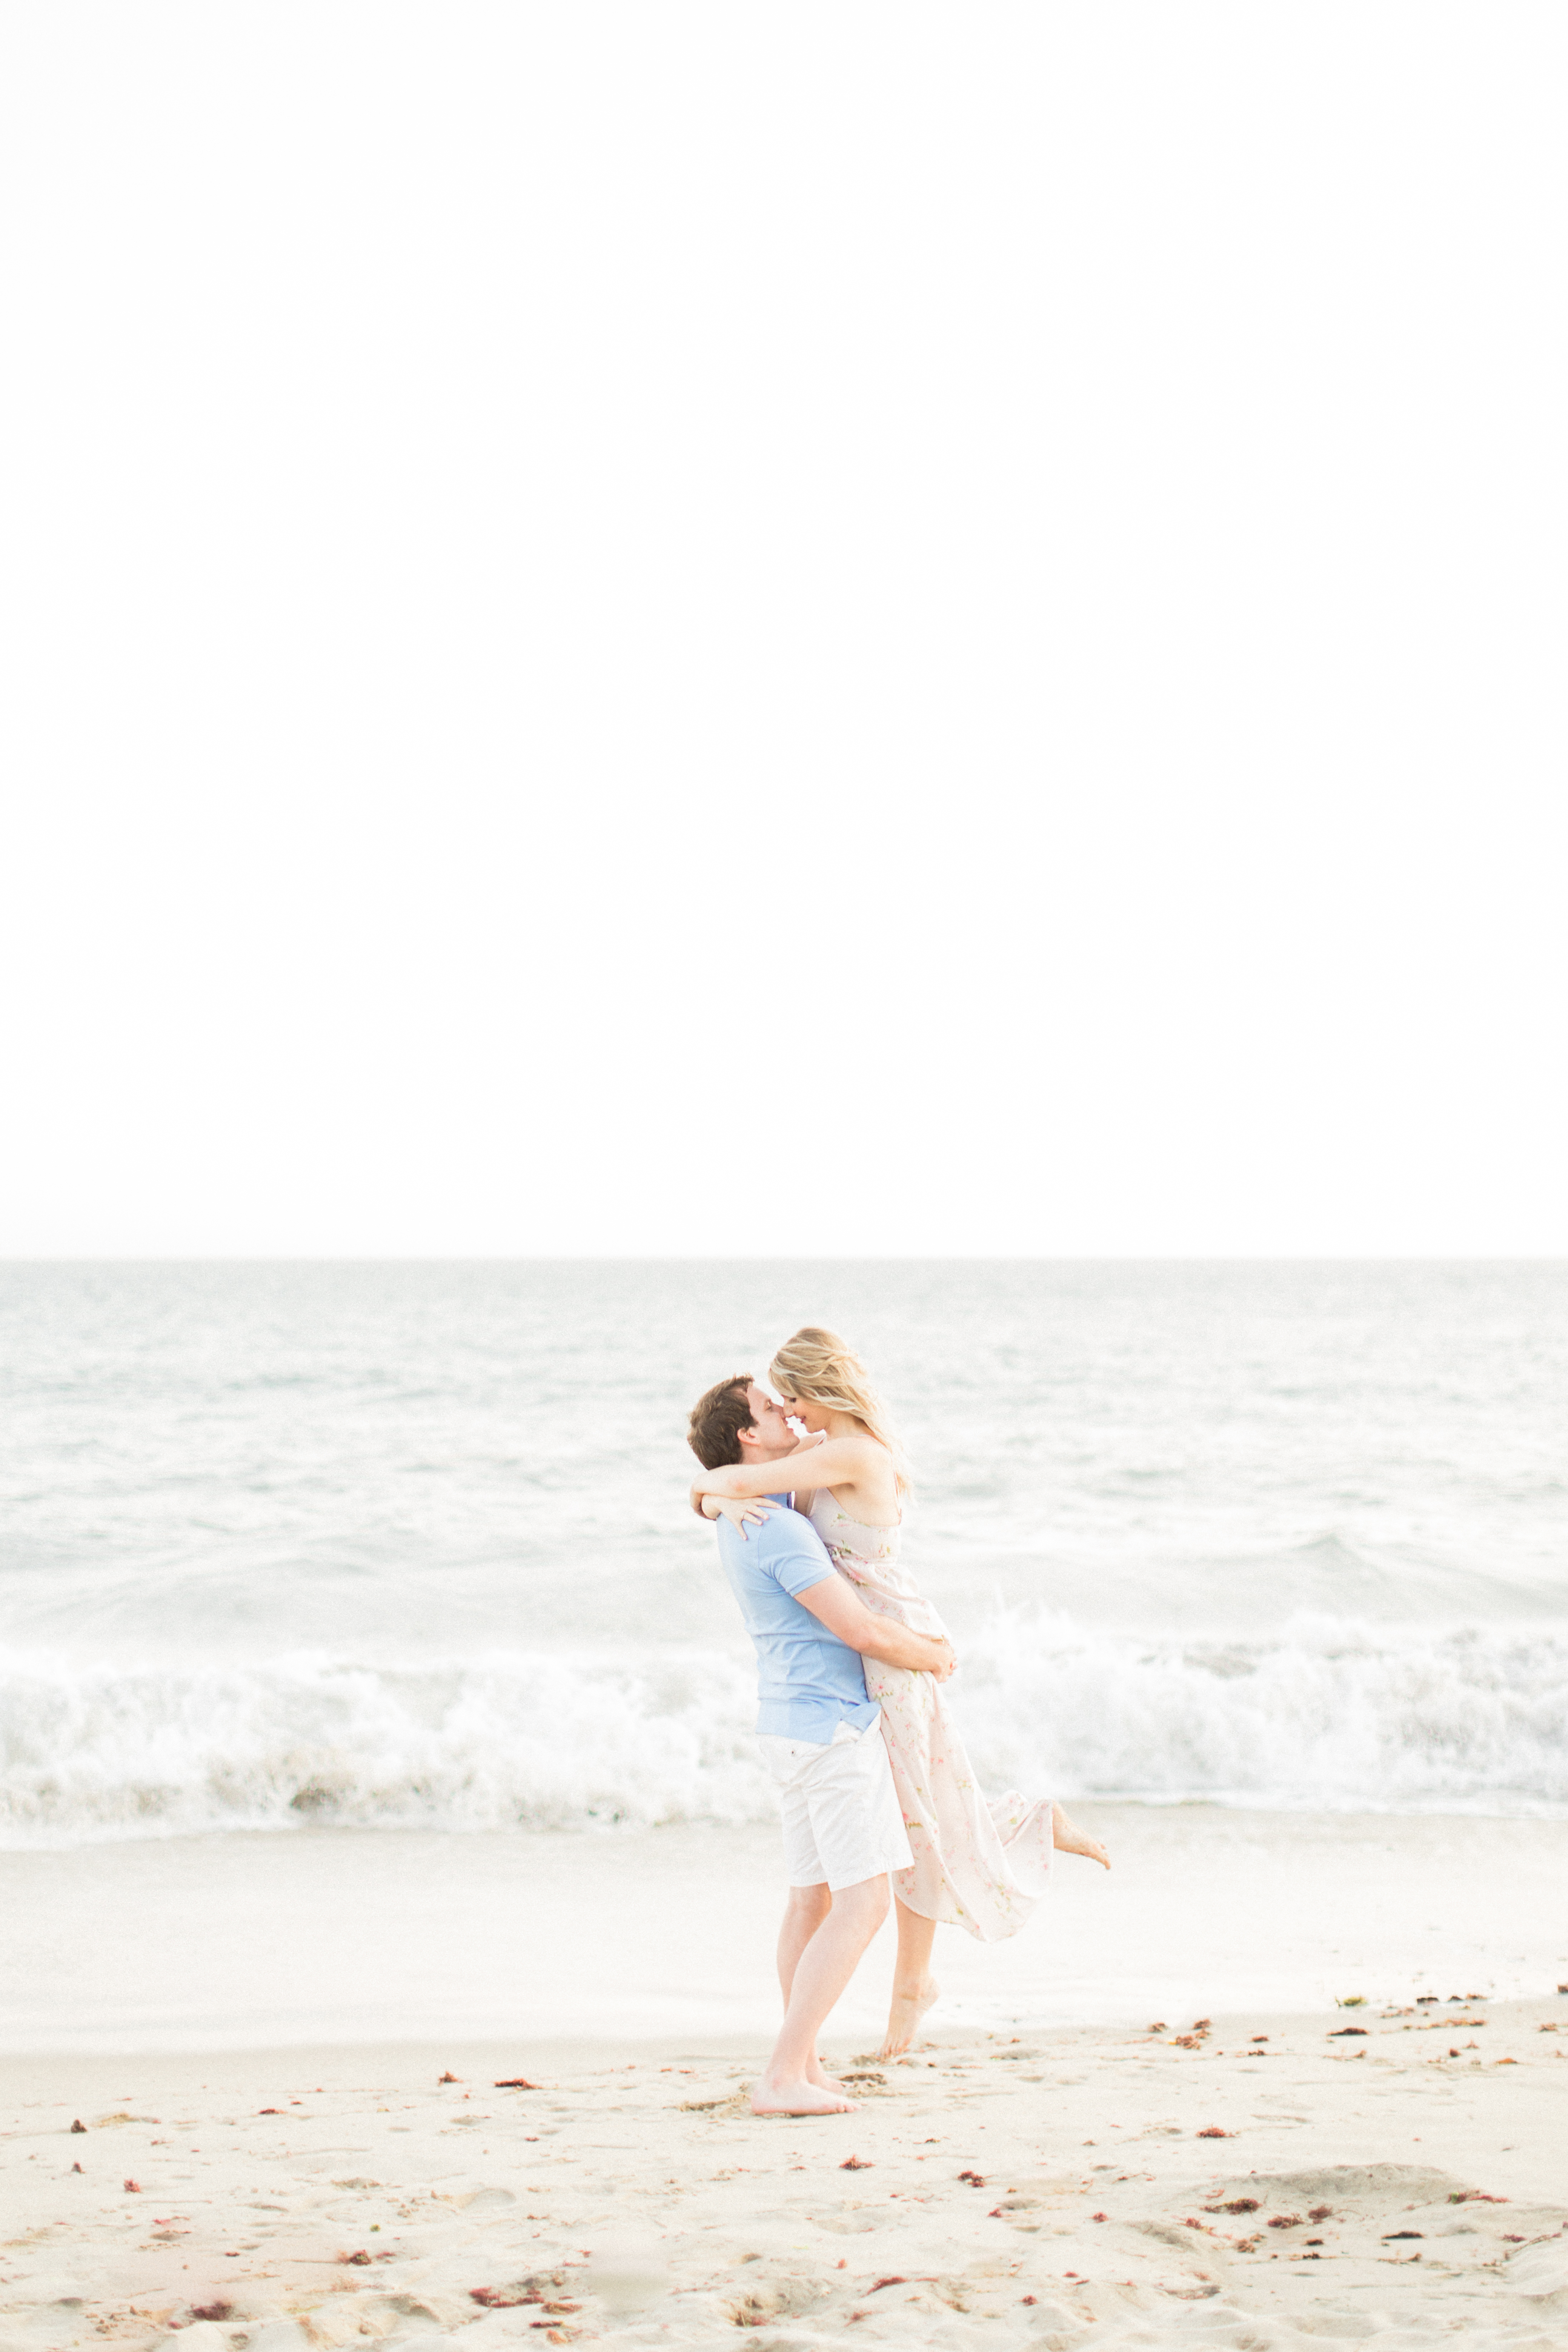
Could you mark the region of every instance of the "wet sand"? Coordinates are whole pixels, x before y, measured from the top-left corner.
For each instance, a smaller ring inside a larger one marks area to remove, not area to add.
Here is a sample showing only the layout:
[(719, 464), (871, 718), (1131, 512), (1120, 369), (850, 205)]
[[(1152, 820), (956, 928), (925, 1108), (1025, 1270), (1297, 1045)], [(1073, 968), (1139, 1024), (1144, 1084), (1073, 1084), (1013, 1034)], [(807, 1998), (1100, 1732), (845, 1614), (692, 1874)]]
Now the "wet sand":
[[(646, 1832), (478, 1833), (342, 1829), (169, 1839), (0, 1854), (0, 2051), (226, 2048), (530, 2037), (663, 2041), (771, 2035), (777, 2009), (773, 1952), (783, 1895), (778, 1827), (773, 1822), (731, 1829), (689, 1823)], [(1022, 1935), (989, 1948), (952, 1928), (938, 1936), (936, 1967), (945, 1990), (932, 2030), (1026, 2032), (1216, 2011), (1311, 2011), (1350, 1993), (1407, 2001), (1421, 1992), (1531, 1998), (1568, 1979), (1568, 1821), (1284, 1813), (1094, 1802), (1072, 1810), (1113, 1853), (1112, 1873), (1065, 1858), (1047, 1902)], [(894, 1945), (890, 1927), (875, 1944), (834, 2020), (864, 2047), (885, 2020)]]

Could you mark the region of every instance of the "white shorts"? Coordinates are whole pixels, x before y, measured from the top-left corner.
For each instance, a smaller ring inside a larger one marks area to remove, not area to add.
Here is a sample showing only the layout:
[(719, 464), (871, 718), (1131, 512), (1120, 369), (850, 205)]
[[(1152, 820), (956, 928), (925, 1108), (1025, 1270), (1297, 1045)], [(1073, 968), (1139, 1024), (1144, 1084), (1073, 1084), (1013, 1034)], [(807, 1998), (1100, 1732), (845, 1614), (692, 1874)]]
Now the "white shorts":
[(832, 1893), (911, 1864), (912, 1857), (878, 1717), (862, 1733), (841, 1722), (831, 1743), (817, 1743), (759, 1734), (762, 1756), (780, 1790), (787, 1881), (797, 1887), (826, 1884)]

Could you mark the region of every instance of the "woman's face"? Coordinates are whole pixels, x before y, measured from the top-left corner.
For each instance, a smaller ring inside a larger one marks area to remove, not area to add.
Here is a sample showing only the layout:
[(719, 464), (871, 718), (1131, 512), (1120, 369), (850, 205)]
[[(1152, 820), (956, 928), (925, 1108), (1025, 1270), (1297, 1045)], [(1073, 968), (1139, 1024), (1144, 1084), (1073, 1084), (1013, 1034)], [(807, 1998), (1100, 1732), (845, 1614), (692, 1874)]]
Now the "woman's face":
[(799, 1421), (808, 1433), (816, 1433), (827, 1428), (827, 1414), (826, 1409), (811, 1401), (784, 1396), (783, 1409), (787, 1418)]

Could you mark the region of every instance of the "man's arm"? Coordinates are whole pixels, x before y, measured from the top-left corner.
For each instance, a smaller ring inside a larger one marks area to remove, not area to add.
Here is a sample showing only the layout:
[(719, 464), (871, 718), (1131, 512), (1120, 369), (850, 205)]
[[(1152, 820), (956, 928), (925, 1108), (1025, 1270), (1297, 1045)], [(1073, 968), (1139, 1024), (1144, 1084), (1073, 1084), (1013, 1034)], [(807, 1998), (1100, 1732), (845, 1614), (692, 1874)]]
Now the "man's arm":
[(836, 1572), (795, 1593), (795, 1597), (847, 1645), (862, 1654), (896, 1666), (930, 1673), (937, 1679), (945, 1679), (953, 1673), (957, 1661), (951, 1643), (945, 1638), (917, 1633), (897, 1621), (873, 1612), (857, 1597), (844, 1579)]

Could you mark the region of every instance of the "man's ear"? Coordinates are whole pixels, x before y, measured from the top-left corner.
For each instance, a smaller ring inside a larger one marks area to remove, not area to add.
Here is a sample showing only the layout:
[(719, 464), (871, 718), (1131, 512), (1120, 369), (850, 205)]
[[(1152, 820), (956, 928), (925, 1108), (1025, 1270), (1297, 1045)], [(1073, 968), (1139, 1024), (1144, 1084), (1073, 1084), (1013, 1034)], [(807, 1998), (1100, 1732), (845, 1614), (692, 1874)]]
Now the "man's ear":
[(753, 1425), (748, 1424), (737, 1433), (737, 1441), (743, 1449), (749, 1446), (753, 1450), (762, 1443), (761, 1433)]

